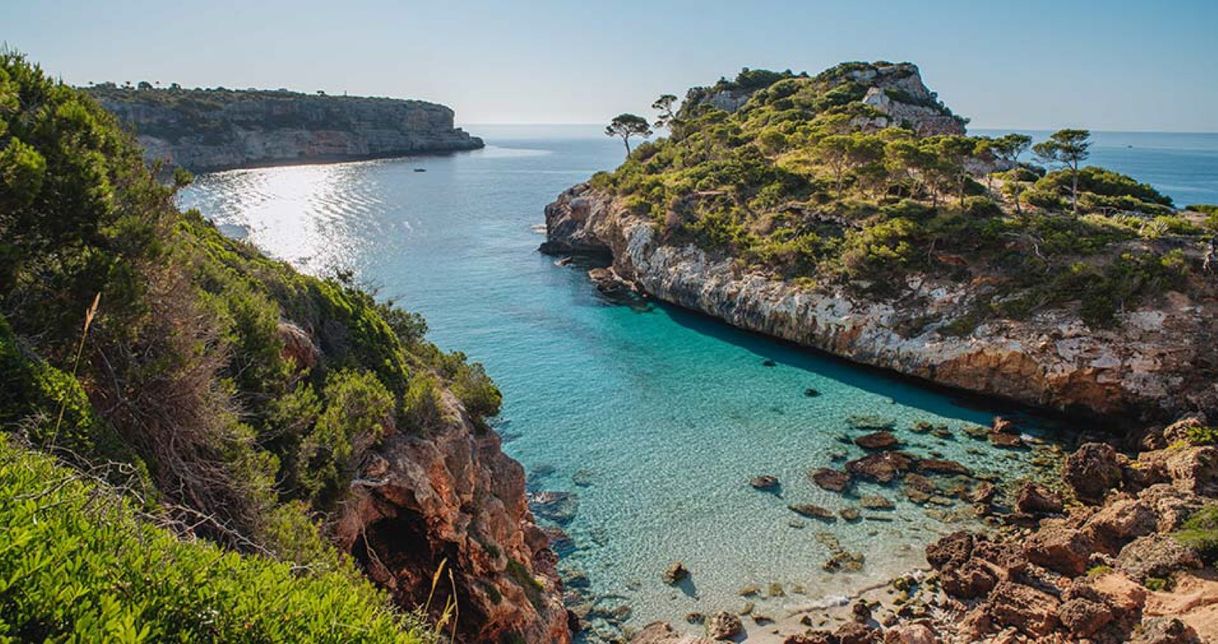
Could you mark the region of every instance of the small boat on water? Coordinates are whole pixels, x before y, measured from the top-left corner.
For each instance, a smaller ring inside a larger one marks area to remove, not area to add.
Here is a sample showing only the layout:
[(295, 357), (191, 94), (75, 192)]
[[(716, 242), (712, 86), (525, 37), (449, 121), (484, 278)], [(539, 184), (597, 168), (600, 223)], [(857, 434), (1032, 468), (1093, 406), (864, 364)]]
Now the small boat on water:
[(572, 256), (567, 256), (559, 259), (554, 262), (554, 265), (560, 267), (569, 265), (573, 260)]
[(413, 171), (417, 173), (425, 172), (428, 171), (424, 168), (414, 168)]

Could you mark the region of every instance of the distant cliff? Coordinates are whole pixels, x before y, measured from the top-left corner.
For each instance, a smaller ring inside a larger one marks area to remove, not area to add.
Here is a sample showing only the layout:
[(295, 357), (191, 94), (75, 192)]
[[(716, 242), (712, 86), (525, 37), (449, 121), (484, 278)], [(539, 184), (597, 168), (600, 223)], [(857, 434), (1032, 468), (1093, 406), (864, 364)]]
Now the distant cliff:
[(162, 160), (197, 172), (264, 165), (377, 158), (478, 149), (484, 142), (453, 126), (454, 111), (446, 106), (422, 101), (384, 98), (310, 95), (282, 90), (262, 90), (122, 88), (109, 84), (87, 89), (106, 108), (135, 130), (149, 160)]

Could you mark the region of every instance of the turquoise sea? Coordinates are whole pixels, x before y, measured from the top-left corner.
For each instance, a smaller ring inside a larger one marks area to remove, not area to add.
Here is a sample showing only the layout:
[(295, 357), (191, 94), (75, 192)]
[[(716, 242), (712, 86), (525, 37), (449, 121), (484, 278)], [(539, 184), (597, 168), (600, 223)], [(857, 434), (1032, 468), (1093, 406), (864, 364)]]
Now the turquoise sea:
[[(505, 394), (504, 410), (495, 423), (508, 451), (529, 469), (531, 490), (571, 492), (575, 515), (564, 527), (576, 546), (560, 564), (568, 573), (587, 575), (586, 596), (608, 611), (629, 605), (631, 626), (662, 618), (684, 626), (684, 614), (739, 607), (741, 586), (781, 584), (786, 596), (758, 601), (759, 609), (777, 618), (786, 607), (828, 600), (923, 563), (922, 547), (936, 535), (960, 528), (904, 500), (898, 490), (860, 485), (859, 494), (881, 493), (898, 503), (878, 521), (824, 523), (795, 516), (787, 503), (816, 503), (835, 510), (858, 502), (814, 487), (805, 472), (863, 451), (842, 441), (851, 415), (878, 415), (892, 420), (912, 452), (959, 460), (975, 470), (1008, 480), (1028, 471), (1032, 452), (999, 452), (959, 431), (967, 424), (988, 424), (996, 413), (1020, 413), (993, 402), (978, 402), (774, 342), (679, 309), (651, 303), (629, 306), (606, 301), (587, 280), (581, 266), (560, 267), (537, 251), (544, 206), (567, 187), (620, 162), (624, 149), (593, 126), (468, 126), (489, 143), (485, 150), (449, 156), (233, 171), (203, 176), (181, 196), (184, 206), (197, 207), (230, 234), (246, 235), (263, 249), (313, 274), (350, 268), (364, 284), (428, 317), (432, 340), (484, 363)], [(1150, 181), (1183, 203), (1218, 202), (1218, 135), (1098, 134), (1093, 160)], [(861, 573), (825, 573), (820, 566), (829, 556), (826, 532), (867, 558)], [(661, 582), (664, 567), (679, 559), (693, 572), (691, 582), (675, 588)], [(747, 481), (758, 474), (776, 475), (782, 482), (781, 494), (758, 492)], [(951, 438), (910, 431), (916, 421), (948, 425)], [(1048, 421), (1020, 414), (1025, 429), (1038, 434)]]

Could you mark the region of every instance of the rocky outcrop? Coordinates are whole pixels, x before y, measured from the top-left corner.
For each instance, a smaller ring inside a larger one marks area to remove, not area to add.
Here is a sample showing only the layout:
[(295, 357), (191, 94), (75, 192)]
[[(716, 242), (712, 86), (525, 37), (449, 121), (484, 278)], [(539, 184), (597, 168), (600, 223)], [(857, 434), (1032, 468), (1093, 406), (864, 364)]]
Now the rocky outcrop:
[(482, 141), (453, 126), (454, 112), (446, 106), (421, 101), (360, 97), (309, 95), (285, 91), (241, 90), (124, 89), (106, 86), (88, 90), (109, 110), (134, 129), (147, 158), (199, 172), (253, 166), (379, 158), (483, 148)]
[(745, 269), (731, 257), (712, 254), (692, 244), (675, 244), (661, 238), (655, 226), (608, 195), (585, 184), (568, 190), (546, 208), (547, 239), (541, 250), (554, 253), (594, 253), (612, 257), (614, 274), (653, 297), (716, 317), (733, 325), (943, 385), (1064, 411), (1085, 411), (1130, 421), (1218, 408), (1218, 383), (1196, 366), (1215, 363), (1214, 320), (1218, 320), (1218, 301), (1194, 301), (1180, 293), (1167, 293), (1156, 305), (1122, 312), (1113, 328), (1089, 328), (1074, 309), (1063, 307), (1042, 310), (1024, 320), (988, 319), (966, 333), (950, 332), (985, 287), (984, 281), (959, 283), (918, 274), (910, 274), (900, 296), (890, 299), (870, 299), (842, 285), (808, 287)]
[(555, 567), (557, 558), (526, 505), (524, 468), (501, 451), (497, 433), (476, 427), (453, 395), (443, 395), (445, 423), (425, 436), (395, 431), (364, 453), (362, 464), (333, 527), (334, 540), (354, 557), (370, 578), (387, 589), (399, 604), (409, 609), (426, 604), (437, 568), (444, 567), (430, 607), (434, 614), (442, 610), (455, 587), (462, 641), (497, 642), (520, 638), (528, 642), (569, 642), (568, 620)]

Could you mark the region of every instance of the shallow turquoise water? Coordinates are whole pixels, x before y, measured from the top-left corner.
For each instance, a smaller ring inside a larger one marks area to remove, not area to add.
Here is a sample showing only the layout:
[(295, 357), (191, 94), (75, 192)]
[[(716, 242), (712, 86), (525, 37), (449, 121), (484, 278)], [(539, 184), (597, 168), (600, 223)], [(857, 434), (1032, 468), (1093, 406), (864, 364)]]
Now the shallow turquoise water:
[[(482, 361), (505, 393), (505, 405), (497, 424), (507, 451), (530, 469), (533, 489), (575, 492), (579, 511), (566, 529), (578, 547), (561, 565), (586, 572), (603, 605), (630, 604), (633, 624), (739, 606), (738, 588), (747, 583), (784, 583), (789, 597), (771, 601), (767, 613), (777, 616), (783, 604), (799, 604), (844, 593), (922, 563), (922, 545), (952, 528), (899, 498), (897, 490), (862, 486), (859, 493), (881, 492), (899, 503), (892, 522), (823, 525), (806, 519), (795, 529), (786, 503), (813, 502), (835, 509), (854, 503), (809, 483), (805, 471), (829, 464), (836, 451), (856, 458), (863, 451), (839, 441), (852, 414), (878, 414), (895, 420), (902, 436), (919, 455), (935, 452), (1005, 478), (1026, 470), (1027, 453), (999, 452), (958, 432), (948, 441), (908, 431), (915, 421), (987, 424), (999, 408), (965, 403), (950, 396), (742, 332), (694, 314), (663, 306), (622, 307), (602, 299), (578, 267), (560, 267), (536, 252), (543, 207), (561, 190), (621, 161), (621, 147), (588, 128), (475, 128), (491, 145), (485, 150), (455, 156), (227, 172), (203, 177), (181, 197), (231, 231), (244, 229), (259, 246), (314, 273), (351, 268), (363, 282), (429, 318), (432, 340)], [(848, 548), (868, 556), (863, 573), (831, 575), (819, 567), (829, 554), (816, 533), (831, 532)], [(679, 558), (693, 571), (692, 586), (671, 589), (659, 579), (666, 564)], [(746, 481), (757, 474), (773, 474), (783, 482), (782, 498), (750, 489)], [(1205, 185), (1191, 185), (1189, 195), (1205, 194)], [(805, 397), (808, 386), (821, 391), (820, 397)]]

